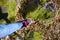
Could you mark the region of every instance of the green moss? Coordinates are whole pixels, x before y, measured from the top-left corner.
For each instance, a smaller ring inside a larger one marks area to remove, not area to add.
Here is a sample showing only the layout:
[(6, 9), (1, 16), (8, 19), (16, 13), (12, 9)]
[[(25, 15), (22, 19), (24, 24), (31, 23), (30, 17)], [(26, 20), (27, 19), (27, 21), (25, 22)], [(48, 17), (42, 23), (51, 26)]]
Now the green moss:
[(29, 32), (27, 30), (23, 31), (25, 32), (25, 35), (24, 40), (42, 40), (42, 36), (44, 32), (44, 30), (42, 28), (41, 30), (37, 32), (31, 30), (30, 29), (29, 34), (30, 32), (29, 37), (27, 32)]
[(27, 13), (26, 17), (29, 18), (34, 19), (35, 20), (39, 14), (40, 13), (38, 13), (40, 8), (42, 7), (40, 6), (38, 6), (37, 9), (36, 9), (32, 12)]
[(8, 1), (6, 5), (6, 6), (8, 10), (8, 18), (15, 16), (16, 16), (16, 2), (17, 1), (13, 0), (10, 2)]
[(42, 2), (46, 2), (48, 0), (39, 0)]
[(41, 38), (39, 37), (41, 37), (39, 32), (34, 32), (34, 35), (33, 40), (41, 40)]
[(34, 20), (41, 19), (39, 20), (44, 20), (52, 18), (54, 15), (54, 13), (45, 9), (41, 8), (42, 7), (38, 5), (38, 7), (35, 11), (27, 13), (26, 18), (30, 18)]
[[(16, 1), (14, 0), (9, 0), (11, 1), (7, 0), (2, 0), (4, 1), (0, 0), (0, 6), (5, 6), (3, 7), (7, 8), (8, 12), (8, 18), (7, 16), (8, 20), (10, 20), (12, 22), (16, 21)], [(5, 21), (5, 20), (4, 19), (4, 21)], [(3, 21), (2, 20), (2, 22), (3, 22)]]
[(34, 31), (32, 30), (24, 30), (25, 35), (24, 40), (32, 40), (33, 39)]
[(44, 32), (44, 30), (42, 28), (40, 31), (36, 32), (34, 32), (34, 35), (32, 40), (42, 40), (42, 36)]
[(6, 24), (6, 21), (2, 19), (1, 21), (0, 19), (0, 24)]

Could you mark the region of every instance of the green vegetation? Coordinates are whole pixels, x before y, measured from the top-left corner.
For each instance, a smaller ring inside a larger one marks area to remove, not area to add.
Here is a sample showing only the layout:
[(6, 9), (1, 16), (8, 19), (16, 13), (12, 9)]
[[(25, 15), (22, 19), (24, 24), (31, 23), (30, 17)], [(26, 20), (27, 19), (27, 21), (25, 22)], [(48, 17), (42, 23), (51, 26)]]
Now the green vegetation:
[(16, 16), (16, 1), (15, 0), (11, 0), (11, 2), (8, 1), (6, 5), (6, 6), (8, 10), (8, 18), (14, 16)]
[(6, 24), (6, 21), (2, 19), (3, 20), (0, 20), (1, 25), (2, 24)]
[[(8, 17), (7, 18), (12, 22), (14, 22), (16, 19), (16, 1), (14, 0), (9, 0), (11, 1), (7, 0), (0, 0), (0, 6), (5, 6), (3, 7), (7, 8), (8, 12)], [(0, 23), (1, 23), (1, 22), (0, 21)], [(3, 23), (4, 23), (4, 22), (3, 21)]]
[(34, 32), (34, 35), (32, 40), (42, 40), (42, 36), (44, 32), (44, 30), (41, 30), (37, 32)]
[(41, 20), (47, 20), (53, 17), (54, 15), (54, 13), (45, 9), (41, 8), (42, 7), (38, 5), (38, 7), (35, 11), (27, 13), (26, 17), (29, 18), (33, 19), (34, 20), (40, 19)]
[(39, 0), (42, 2), (46, 2), (46, 0)]
[(25, 30), (24, 32), (25, 34), (25, 38), (23, 39), (28, 40), (42, 40), (42, 36), (44, 32), (44, 30), (42, 29), (37, 32), (32, 30), (30, 30), (29, 33), (27, 31), (29, 30)]

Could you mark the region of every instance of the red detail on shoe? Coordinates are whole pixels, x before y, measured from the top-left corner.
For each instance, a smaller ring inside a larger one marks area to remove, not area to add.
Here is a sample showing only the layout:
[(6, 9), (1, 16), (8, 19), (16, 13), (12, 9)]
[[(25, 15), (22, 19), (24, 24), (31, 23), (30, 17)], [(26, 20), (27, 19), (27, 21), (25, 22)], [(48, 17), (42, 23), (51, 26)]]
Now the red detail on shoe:
[(23, 21), (23, 25), (26, 27), (28, 24), (29, 23), (25, 20)]

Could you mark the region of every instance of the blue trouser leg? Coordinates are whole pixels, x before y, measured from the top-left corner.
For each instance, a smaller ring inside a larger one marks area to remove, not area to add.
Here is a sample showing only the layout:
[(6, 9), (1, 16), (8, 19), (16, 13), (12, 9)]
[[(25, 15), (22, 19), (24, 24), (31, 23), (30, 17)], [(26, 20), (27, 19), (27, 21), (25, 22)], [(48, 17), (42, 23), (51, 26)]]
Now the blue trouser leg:
[(14, 32), (19, 29), (23, 26), (23, 23), (21, 22), (14, 22), (16, 23), (8, 24), (0, 24), (0, 38), (4, 37)]

